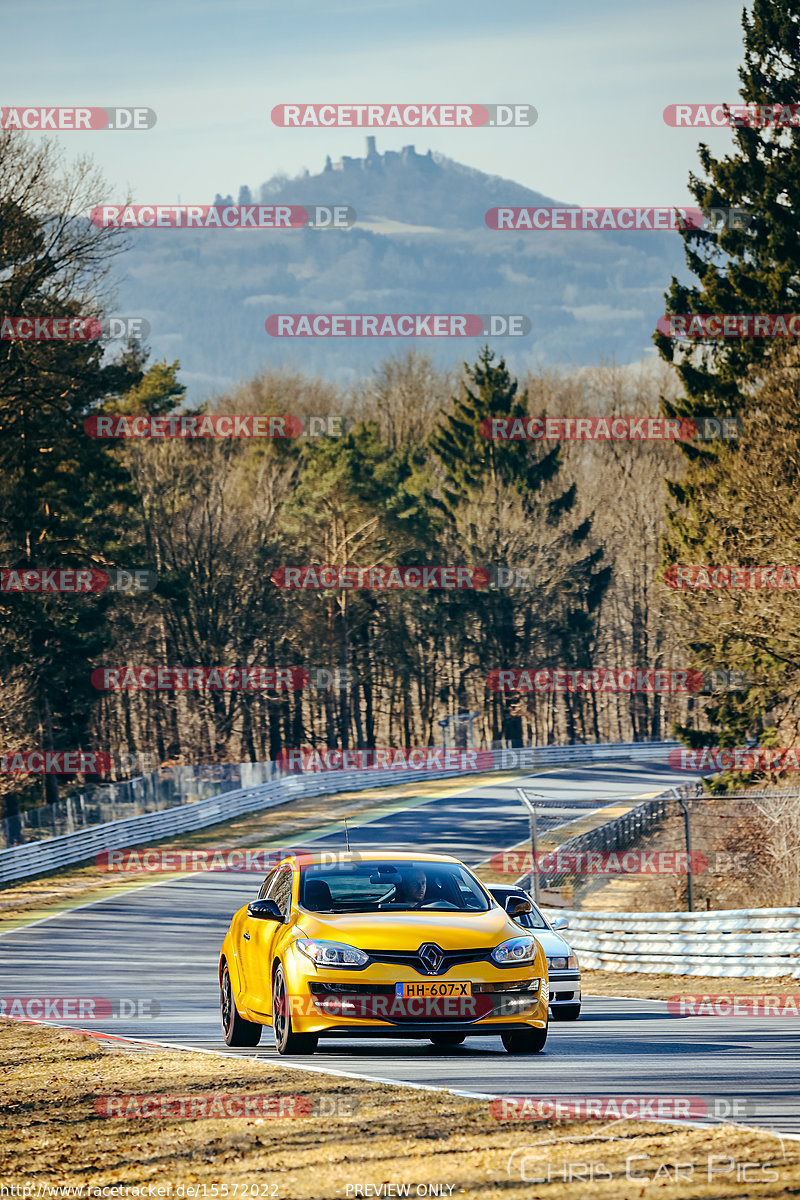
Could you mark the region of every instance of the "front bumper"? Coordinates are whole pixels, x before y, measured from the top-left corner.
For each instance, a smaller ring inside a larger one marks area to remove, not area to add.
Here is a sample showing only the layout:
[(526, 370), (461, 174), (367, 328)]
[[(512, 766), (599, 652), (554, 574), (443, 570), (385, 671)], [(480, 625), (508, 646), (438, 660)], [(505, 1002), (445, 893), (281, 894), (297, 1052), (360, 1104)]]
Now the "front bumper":
[[(358, 1036), (377, 1038), (427, 1039), (432, 1033), (444, 1033), (468, 1036), (487, 1035), (498, 1035), (510, 1032), (521, 1032), (530, 1030), (532, 1026), (542, 1028), (542, 1023), (530, 1022), (505, 1022), (458, 1023), (454, 1022), (428, 1023), (422, 1029), (419, 1024), (401, 1024), (359, 1025), (357, 1029)], [(331, 1025), (319, 1032), (320, 1037), (346, 1038), (354, 1036), (354, 1025)]]
[[(517, 1029), (546, 1028), (549, 996), (546, 967), (543, 958), (524, 968), (501, 969), (485, 961), (465, 963), (435, 977), (423, 976), (407, 966), (375, 963), (360, 971), (346, 971), (321, 968), (308, 970), (299, 953), (290, 953), (284, 961), (293, 1031), (324, 1036), (372, 1036), (425, 1037), (432, 1033), (499, 1033)], [(471, 997), (397, 997), (395, 985), (405, 983), (442, 983), (469, 982), (472, 986)], [(252, 1014), (263, 1023), (271, 1023), (271, 1014)]]
[(550, 991), (549, 1002), (551, 1009), (564, 1005), (581, 1005), (581, 977), (579, 971), (566, 971), (556, 970), (549, 973), (549, 985)]

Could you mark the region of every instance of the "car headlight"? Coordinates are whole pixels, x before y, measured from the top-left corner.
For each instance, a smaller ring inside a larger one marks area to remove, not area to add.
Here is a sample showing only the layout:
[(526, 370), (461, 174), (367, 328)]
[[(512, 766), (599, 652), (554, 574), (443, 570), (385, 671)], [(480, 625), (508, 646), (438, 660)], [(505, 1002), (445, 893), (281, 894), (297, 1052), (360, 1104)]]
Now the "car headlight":
[(557, 956), (547, 956), (548, 970), (550, 971), (557, 970), (578, 969), (579, 965), (577, 956), (572, 953), (569, 957)]
[(302, 938), (296, 941), (295, 946), (318, 967), (363, 967), (369, 962), (369, 955), (357, 948), (342, 943)]
[(502, 966), (521, 965), (534, 962), (537, 952), (537, 943), (533, 937), (517, 937), (504, 942), (493, 949), (490, 956), (495, 963)]

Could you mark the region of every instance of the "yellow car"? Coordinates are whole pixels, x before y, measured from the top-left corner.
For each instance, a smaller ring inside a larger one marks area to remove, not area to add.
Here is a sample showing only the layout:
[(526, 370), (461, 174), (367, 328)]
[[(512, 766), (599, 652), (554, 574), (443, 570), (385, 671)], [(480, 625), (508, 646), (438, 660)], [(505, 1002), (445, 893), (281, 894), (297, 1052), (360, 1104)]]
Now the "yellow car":
[(436, 1046), (457, 1046), (468, 1036), (498, 1034), (509, 1053), (539, 1053), (546, 1043), (548, 1024), (548, 982), (546, 957), (535, 937), (511, 919), (531, 909), (530, 902), (521, 898), (506, 912), (464, 864), (451, 856), (418, 854), (296, 853), (287, 856), (267, 874), (258, 897), (235, 914), (222, 946), (219, 964), (222, 1028), (228, 1046), (256, 1046), (264, 1025), (272, 1025), (276, 1048), (280, 1054), (312, 1054), (320, 1038), (386, 1037), (430, 1039)]

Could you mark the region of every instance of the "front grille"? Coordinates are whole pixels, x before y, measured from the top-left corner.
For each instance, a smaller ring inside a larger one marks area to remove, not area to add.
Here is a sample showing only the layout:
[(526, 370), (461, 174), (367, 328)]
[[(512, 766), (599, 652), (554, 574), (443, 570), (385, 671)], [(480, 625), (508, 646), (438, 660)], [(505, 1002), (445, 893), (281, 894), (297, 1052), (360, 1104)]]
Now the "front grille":
[(437, 970), (431, 971), (428, 966), (420, 957), (419, 952), (382, 950), (373, 950), (367, 951), (372, 961), (394, 965), (408, 966), (423, 975), (441, 975), (458, 965), (486, 960), (491, 953), (492, 947), (461, 951), (442, 951), (442, 960)]
[(517, 982), (501, 982), (495, 981), (483, 983), (477, 982), (472, 982), (472, 994), (485, 993), (494, 994), (510, 992), (516, 992), (537, 991), (539, 982), (538, 976), (536, 979)]
[(395, 996), (395, 984), (341, 983), (331, 983), (316, 981), (310, 981), (309, 988), (313, 995), (339, 995), (343, 994), (386, 995)]

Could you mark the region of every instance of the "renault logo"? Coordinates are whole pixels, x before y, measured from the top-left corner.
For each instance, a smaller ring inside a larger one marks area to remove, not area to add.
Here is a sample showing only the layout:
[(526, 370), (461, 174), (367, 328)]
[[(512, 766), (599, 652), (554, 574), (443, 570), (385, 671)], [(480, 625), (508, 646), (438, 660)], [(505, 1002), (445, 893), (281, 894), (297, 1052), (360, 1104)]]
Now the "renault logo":
[(426, 943), (419, 948), (418, 954), (426, 973), (433, 975), (437, 973), (444, 960), (444, 953), (436, 944)]

